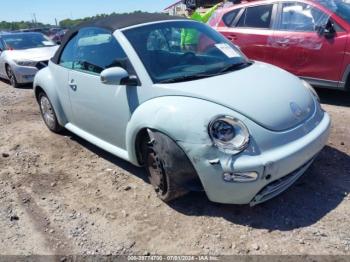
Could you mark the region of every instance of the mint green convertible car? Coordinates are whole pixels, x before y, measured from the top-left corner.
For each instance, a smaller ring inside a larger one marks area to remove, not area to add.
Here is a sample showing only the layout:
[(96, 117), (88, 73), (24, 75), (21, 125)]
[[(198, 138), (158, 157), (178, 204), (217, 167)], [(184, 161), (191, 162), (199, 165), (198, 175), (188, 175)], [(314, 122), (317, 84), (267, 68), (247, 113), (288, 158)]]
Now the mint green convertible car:
[[(211, 201), (223, 203), (256, 205), (272, 198), (289, 188), (308, 168), (327, 142), (330, 128), (330, 117), (321, 109), (318, 96), (310, 85), (296, 77), (272, 65), (249, 60), (232, 44), (221, 35), (206, 25), (182, 18), (155, 14), (138, 14), (134, 15), (119, 15), (88, 22), (70, 31), (48, 66), (35, 76), (34, 91), (47, 127), (54, 132), (59, 132), (64, 128), (118, 157), (146, 168), (150, 181), (158, 195), (164, 201), (170, 201), (192, 190), (204, 190)], [(182, 42), (181, 37), (188, 33), (196, 40), (189, 45)]]

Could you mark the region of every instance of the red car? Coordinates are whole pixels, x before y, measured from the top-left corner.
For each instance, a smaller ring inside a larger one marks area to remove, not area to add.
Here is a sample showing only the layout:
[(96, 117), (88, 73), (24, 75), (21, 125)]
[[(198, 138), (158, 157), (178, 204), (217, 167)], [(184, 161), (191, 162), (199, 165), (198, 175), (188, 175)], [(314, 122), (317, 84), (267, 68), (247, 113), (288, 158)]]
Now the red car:
[(262, 61), (276, 65), (306, 80), (314, 86), (332, 88), (350, 91), (350, 1), (338, 0), (297, 0), (293, 1), (283, 0), (265, 0), (236, 5), (217, 11), (209, 22), (209, 24), (224, 35), (241, 49), (250, 59)]

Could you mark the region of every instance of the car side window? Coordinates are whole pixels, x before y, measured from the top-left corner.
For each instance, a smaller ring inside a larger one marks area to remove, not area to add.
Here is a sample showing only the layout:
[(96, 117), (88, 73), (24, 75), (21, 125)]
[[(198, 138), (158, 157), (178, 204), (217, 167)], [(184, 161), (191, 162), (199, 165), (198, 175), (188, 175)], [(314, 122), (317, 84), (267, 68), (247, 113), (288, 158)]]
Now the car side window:
[(113, 67), (121, 67), (125, 69), (130, 73), (131, 69), (131, 65), (130, 65), (126, 54), (120, 45), (112, 34), (108, 31), (103, 29), (97, 28), (87, 28), (80, 31), (77, 37), (76, 51), (76, 55), (74, 61), (73, 69), (76, 70), (98, 75), (105, 69)]
[(293, 31), (297, 31), (312, 32), (317, 30), (319, 26), (325, 25), (329, 21), (329, 16), (318, 9), (310, 5), (298, 2), (291, 2), (282, 4), (282, 9), (280, 17), (280, 21), (278, 26), (278, 30)]
[(271, 24), (271, 19), (272, 15), (273, 5), (259, 5), (261, 6), (256, 6), (247, 8), (242, 15), (237, 25), (237, 27), (259, 28), (264, 29), (269, 29)]
[(59, 60), (59, 65), (69, 69), (73, 69), (73, 65), (75, 57), (75, 52), (77, 35), (76, 35), (72, 38), (71, 38), (64, 48)]
[(4, 46), (1, 39), (0, 40), (0, 50), (4, 51), (2, 50), (4, 50)]
[(236, 9), (232, 11), (227, 13), (223, 16), (223, 21), (225, 25), (229, 27), (233, 27), (234, 26), (233, 24), (237, 16), (241, 10), (242, 9)]

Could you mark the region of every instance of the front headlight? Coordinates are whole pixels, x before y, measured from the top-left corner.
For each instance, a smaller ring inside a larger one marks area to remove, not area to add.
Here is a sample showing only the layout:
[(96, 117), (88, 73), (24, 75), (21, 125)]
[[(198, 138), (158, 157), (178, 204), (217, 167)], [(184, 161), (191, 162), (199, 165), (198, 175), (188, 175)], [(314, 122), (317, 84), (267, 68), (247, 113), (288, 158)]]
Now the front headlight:
[(320, 98), (317, 93), (315, 89), (307, 82), (304, 80), (302, 80), (302, 82), (305, 88), (307, 88), (317, 100), (320, 104), (321, 101)]
[(248, 145), (250, 136), (247, 127), (239, 120), (233, 117), (227, 116), (219, 116), (210, 122), (208, 129), (209, 129), (209, 134), (215, 146), (220, 150), (226, 153), (231, 154), (237, 154), (243, 151)]
[(34, 67), (36, 66), (37, 62), (28, 60), (14, 60), (14, 61), (17, 65), (22, 66)]

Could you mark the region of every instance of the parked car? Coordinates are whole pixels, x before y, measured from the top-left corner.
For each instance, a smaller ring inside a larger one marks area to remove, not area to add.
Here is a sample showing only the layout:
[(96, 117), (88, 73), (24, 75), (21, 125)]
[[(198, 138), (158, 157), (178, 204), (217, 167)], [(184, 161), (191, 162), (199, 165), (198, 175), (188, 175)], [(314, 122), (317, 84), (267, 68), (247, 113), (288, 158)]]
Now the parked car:
[(0, 77), (8, 79), (13, 87), (17, 87), (21, 84), (32, 83), (35, 75), (39, 70), (47, 66), (49, 60), (55, 53), (58, 47), (58, 46), (41, 33), (5, 33), (0, 35)]
[(47, 27), (40, 27), (38, 28), (32, 28), (22, 29), (11, 31), (14, 33), (41, 33), (45, 35), (45, 36), (49, 36), (50, 34), (50, 32), (51, 28)]
[[(188, 7), (211, 7), (222, 2), (224, 2), (223, 0), (182, 0), (182, 3), (186, 5)], [(225, 2), (229, 2), (230, 2), (234, 4), (240, 3), (243, 1), (239, 0), (229, 0)]]
[(321, 87), (333, 88), (343, 90), (349, 90), (350, 55), (349, 54), (350, 46), (348, 42), (350, 29), (350, 5), (349, 1), (335, 0), (331, 1), (317, 0), (312, 1), (297, 0), (293, 1), (285, 0), (269, 1), (258, 1), (234, 6), (216, 13), (210, 22), (212, 26), (240, 48), (249, 58), (262, 61), (276, 65), (306, 80), (313, 85)]
[(54, 28), (50, 28), (48, 31), (48, 35), (50, 38), (59, 32), (63, 30), (62, 28), (56, 27), (52, 27)]
[[(191, 190), (204, 189), (210, 200), (215, 202), (253, 205), (266, 201), (287, 189), (305, 172), (326, 143), (330, 128), (330, 116), (320, 108), (317, 95), (310, 85), (296, 77), (272, 65), (248, 60), (236, 47), (220, 34), (205, 24), (181, 18), (154, 14), (116, 15), (87, 23), (69, 32), (48, 67), (40, 71), (35, 77), (34, 90), (45, 123), (50, 130), (58, 132), (65, 128), (103, 149), (138, 166), (146, 167), (150, 181), (158, 195), (164, 201), (170, 201)], [(181, 39), (173, 31), (182, 32), (189, 31), (197, 37), (202, 51), (188, 51), (179, 48)]]
[(61, 43), (63, 39), (63, 38), (67, 32), (69, 30), (63, 29), (65, 30), (61, 30), (57, 32), (53, 35), (51, 36), (51, 40), (56, 43), (58, 44), (62, 44)]

